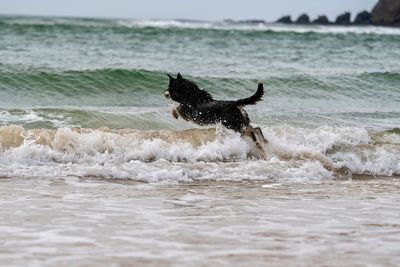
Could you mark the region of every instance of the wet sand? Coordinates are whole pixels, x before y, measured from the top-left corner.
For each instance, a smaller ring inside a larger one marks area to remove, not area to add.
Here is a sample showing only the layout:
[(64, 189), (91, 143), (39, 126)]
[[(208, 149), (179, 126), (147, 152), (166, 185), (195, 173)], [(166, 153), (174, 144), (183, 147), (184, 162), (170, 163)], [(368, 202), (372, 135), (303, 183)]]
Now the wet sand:
[(148, 184), (128, 180), (66, 177), (53, 179), (34, 177), (30, 178), (0, 178), (0, 257), (2, 266), (318, 266), (396, 266), (400, 260), (400, 177), (367, 178), (357, 177), (352, 180), (335, 180), (320, 182), (237, 182), (208, 181), (168, 184)]

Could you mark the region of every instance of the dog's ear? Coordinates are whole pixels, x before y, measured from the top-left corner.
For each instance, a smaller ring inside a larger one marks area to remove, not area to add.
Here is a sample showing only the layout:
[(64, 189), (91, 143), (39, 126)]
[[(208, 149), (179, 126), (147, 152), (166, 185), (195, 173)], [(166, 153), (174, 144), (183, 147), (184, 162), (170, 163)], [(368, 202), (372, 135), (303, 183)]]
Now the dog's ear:
[(177, 75), (177, 79), (180, 80), (184, 79), (183, 78), (179, 72)]
[(170, 80), (174, 80), (175, 78), (169, 74), (166, 75), (168, 76)]

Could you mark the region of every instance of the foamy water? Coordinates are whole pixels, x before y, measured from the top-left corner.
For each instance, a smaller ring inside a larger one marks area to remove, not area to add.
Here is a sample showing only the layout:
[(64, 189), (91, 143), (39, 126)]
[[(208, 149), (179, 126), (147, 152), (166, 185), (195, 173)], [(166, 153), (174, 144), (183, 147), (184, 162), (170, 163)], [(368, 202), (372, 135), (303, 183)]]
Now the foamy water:
[(352, 174), (376, 176), (391, 176), (400, 174), (399, 135), (392, 133), (368, 133), (365, 129), (322, 126), (315, 129), (302, 129), (290, 127), (276, 127), (264, 129), (264, 134), (269, 143), (264, 146), (267, 156), (265, 160), (260, 159), (254, 145), (248, 140), (243, 139), (239, 134), (219, 128), (215, 129), (199, 129), (180, 131), (141, 131), (132, 129), (114, 130), (106, 128), (96, 130), (63, 128), (55, 130), (45, 129), (26, 130), (19, 126), (5, 126), (0, 128), (0, 143), (1, 147), (0, 162), (3, 176), (8, 177), (34, 176), (39, 177), (69, 176), (111, 178), (121, 178), (149, 182), (157, 182), (162, 181), (171, 182), (203, 180), (229, 180), (234, 181), (257, 180), (279, 180), (288, 181), (333, 179), (342, 177), (349, 178)]
[(270, 23), (243, 23), (221, 22), (194, 21), (174, 20), (121, 20), (117, 23), (122, 26), (131, 27), (137, 27), (142, 28), (146, 27), (165, 28), (199, 29), (230, 30), (255, 31), (289, 32), (298, 33), (309, 33), (332, 34), (344, 34), (348, 33), (357, 34), (367, 34), (390, 35), (400, 35), (400, 29), (387, 27), (373, 26), (343, 26), (305, 25), (290, 25)]
[(307, 183), (264, 182), (211, 182), (207, 181), (175, 185), (145, 184), (123, 180), (82, 179), (71, 177), (59, 178), (16, 178), (0, 179), (1, 208), (0, 212), (1, 264), (5, 266), (82, 266), (86, 265), (107, 266), (207, 266), (288, 266), (295, 262), (304, 265), (345, 266), (396, 266), (399, 259), (399, 179), (374, 179), (347, 181), (334, 181)]

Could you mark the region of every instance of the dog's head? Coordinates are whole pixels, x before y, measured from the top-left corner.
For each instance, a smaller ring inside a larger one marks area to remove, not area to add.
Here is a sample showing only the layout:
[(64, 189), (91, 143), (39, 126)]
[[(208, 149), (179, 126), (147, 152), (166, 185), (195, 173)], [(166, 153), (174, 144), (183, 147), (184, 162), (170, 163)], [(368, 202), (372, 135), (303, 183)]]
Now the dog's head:
[(203, 103), (212, 99), (211, 95), (205, 91), (200, 89), (194, 82), (184, 79), (180, 73), (178, 73), (176, 78), (175, 78), (169, 74), (167, 74), (169, 78), (169, 85), (167, 90), (163, 93), (165, 97), (182, 104), (190, 104), (194, 105), (197, 103)]

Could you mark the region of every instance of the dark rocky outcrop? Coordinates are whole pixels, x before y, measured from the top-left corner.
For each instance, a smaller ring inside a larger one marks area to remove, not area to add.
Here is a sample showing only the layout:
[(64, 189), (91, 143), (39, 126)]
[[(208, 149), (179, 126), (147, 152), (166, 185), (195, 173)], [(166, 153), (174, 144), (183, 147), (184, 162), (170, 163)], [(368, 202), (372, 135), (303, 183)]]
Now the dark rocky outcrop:
[(353, 23), (357, 25), (367, 25), (371, 24), (371, 13), (367, 11), (363, 11), (358, 14), (357, 15)]
[(308, 24), (310, 23), (310, 19), (308, 15), (307, 14), (303, 14), (301, 15), (300, 15), (296, 21), (296, 24)]
[(328, 19), (325, 15), (320, 15), (322, 16), (318, 16), (318, 18), (312, 21), (312, 23), (317, 24), (323, 25), (327, 25), (330, 24), (330, 23)]
[[(333, 24), (340, 25), (371, 25), (394, 26), (400, 26), (400, 0), (379, 0), (371, 12), (365, 11), (360, 12), (356, 17), (353, 23), (351, 23), (351, 14), (348, 12), (342, 14), (337, 17), (335, 23), (330, 23), (327, 17), (323, 15), (320, 16), (311, 22), (312, 24), (325, 25)], [(307, 14), (303, 14), (294, 22), (297, 24), (310, 24), (310, 19)], [(284, 16), (275, 22), (280, 23), (290, 24), (294, 23), (291, 18), (291, 16)]]
[(293, 23), (292, 18), (291, 20), (291, 16), (284, 16), (282, 17), (275, 22), (280, 23), (290, 24)]
[(379, 0), (378, 4), (373, 8), (372, 13), (371, 12), (372, 17), (371, 19), (373, 24), (380, 25), (392, 26), (396, 25), (400, 25), (400, 0)]
[(351, 14), (350, 12), (346, 12), (338, 16), (335, 22), (335, 24), (342, 25), (349, 25), (351, 22)]

